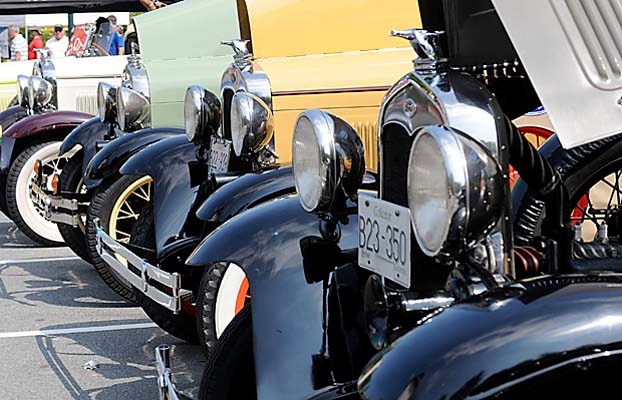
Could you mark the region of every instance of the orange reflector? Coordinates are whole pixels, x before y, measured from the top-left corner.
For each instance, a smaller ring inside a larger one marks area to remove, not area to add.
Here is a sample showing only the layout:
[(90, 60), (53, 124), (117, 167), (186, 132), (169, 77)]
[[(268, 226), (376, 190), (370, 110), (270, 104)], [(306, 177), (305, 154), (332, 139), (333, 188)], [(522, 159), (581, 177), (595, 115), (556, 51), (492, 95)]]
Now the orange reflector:
[(41, 172), (41, 162), (40, 160), (36, 160), (33, 167), (35, 175), (37, 175), (38, 177), (40, 170)]
[(54, 195), (58, 195), (59, 193), (59, 181), (58, 176), (56, 173), (52, 175), (51, 187), (52, 187)]

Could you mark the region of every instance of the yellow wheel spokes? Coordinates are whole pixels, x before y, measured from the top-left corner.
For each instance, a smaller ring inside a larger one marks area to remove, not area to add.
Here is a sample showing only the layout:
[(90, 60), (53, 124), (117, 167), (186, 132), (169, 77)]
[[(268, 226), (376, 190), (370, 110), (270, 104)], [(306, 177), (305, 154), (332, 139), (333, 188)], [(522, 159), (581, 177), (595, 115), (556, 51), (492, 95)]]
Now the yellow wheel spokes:
[(141, 208), (151, 200), (151, 192), (152, 178), (148, 176), (144, 176), (128, 186), (118, 198), (113, 206), (109, 221), (109, 235), (114, 239), (122, 243), (128, 244), (131, 238), (131, 232), (133, 225), (139, 218)]

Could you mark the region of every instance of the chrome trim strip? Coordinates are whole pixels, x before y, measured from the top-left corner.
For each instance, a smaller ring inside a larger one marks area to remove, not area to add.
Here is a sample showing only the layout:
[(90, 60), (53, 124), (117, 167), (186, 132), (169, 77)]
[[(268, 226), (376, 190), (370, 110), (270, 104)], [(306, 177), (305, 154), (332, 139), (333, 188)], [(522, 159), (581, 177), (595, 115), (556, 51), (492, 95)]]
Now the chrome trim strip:
[[(177, 273), (168, 273), (150, 264), (119, 243), (111, 237), (102, 229), (100, 220), (97, 217), (94, 221), (96, 229), (97, 242), (96, 249), (101, 258), (117, 273), (125, 279), (133, 286), (139, 289), (148, 297), (162, 306), (177, 314), (181, 309), (181, 300), (182, 294), (189, 292), (181, 289), (181, 276)], [(169, 288), (173, 294), (170, 295), (149, 284), (150, 280), (156, 281), (163, 286)], [(120, 262), (117, 256), (124, 258), (129, 265), (141, 273), (136, 273), (132, 269)]]

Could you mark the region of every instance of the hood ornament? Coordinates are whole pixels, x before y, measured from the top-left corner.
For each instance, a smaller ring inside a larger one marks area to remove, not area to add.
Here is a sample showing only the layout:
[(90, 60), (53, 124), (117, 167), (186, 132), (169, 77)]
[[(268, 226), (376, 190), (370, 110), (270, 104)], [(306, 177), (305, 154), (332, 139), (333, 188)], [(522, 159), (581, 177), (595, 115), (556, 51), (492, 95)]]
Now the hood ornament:
[(399, 30), (393, 29), (390, 36), (398, 37), (409, 40), (416, 53), (418, 58), (414, 60), (415, 69), (419, 70), (434, 69), (443, 64), (446, 64), (447, 60), (444, 55), (441, 39), (445, 32), (441, 31), (430, 32), (425, 30), (419, 29)]
[(253, 57), (248, 48), (249, 40), (223, 40), (220, 44), (226, 45), (232, 48), (234, 52), (234, 59), (237, 64), (241, 67), (245, 67), (250, 65)]

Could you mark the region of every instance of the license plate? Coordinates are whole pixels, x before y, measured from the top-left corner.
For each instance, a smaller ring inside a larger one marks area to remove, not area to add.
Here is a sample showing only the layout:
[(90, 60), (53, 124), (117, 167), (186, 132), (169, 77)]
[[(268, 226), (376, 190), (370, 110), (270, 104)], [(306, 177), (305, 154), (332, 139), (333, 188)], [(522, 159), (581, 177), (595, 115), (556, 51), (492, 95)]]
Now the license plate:
[(230, 148), (232, 142), (225, 139), (217, 138), (212, 136), (211, 142), (209, 164), (208, 170), (209, 174), (222, 172), (227, 172), (229, 163), (230, 155)]
[(411, 276), (410, 253), (410, 209), (368, 196), (360, 196), (358, 203), (358, 221), (359, 227), (358, 258), (360, 266), (409, 289)]

